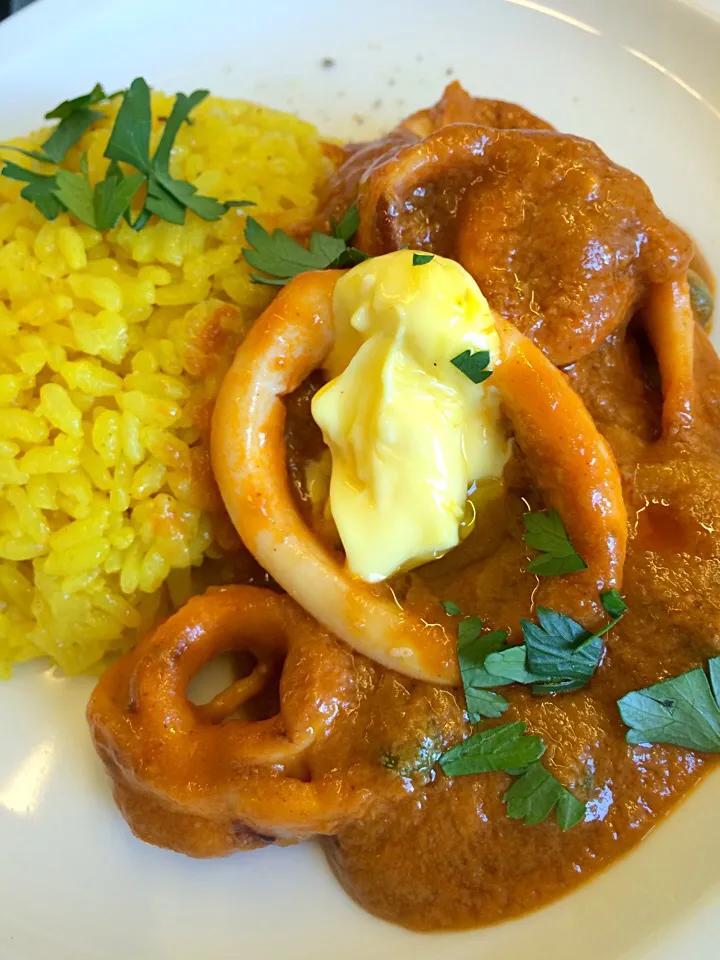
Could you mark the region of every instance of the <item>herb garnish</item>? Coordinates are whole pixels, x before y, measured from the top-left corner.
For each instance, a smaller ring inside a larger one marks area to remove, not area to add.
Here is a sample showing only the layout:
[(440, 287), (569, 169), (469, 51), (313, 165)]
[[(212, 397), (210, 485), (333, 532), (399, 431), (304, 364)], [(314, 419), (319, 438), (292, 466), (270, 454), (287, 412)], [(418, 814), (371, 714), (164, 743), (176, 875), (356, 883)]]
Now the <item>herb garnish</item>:
[(489, 689), (505, 685), (513, 681), (489, 673), (485, 668), (485, 663), (488, 656), (504, 647), (507, 634), (503, 631), (496, 631), (485, 634), (481, 634), (482, 622), (476, 617), (466, 617), (458, 625), (457, 647), (458, 657), (468, 716), (471, 722), (477, 722), (484, 717), (498, 718), (506, 710), (509, 704), (505, 698)]
[[(504, 796), (509, 817), (523, 820), (529, 825), (545, 819), (555, 809), (557, 822), (564, 832), (582, 820), (586, 808), (539, 761), (546, 748), (539, 737), (526, 734), (526, 723), (512, 721), (475, 734), (446, 752), (438, 759), (443, 770), (450, 777), (502, 770), (518, 777)], [(484, 717), (497, 718), (509, 707), (507, 700), (489, 688), (513, 683), (532, 684), (535, 693), (541, 679), (527, 670), (527, 644), (512, 646), (507, 644), (507, 632), (500, 630), (482, 634), (482, 621), (475, 617), (464, 617), (458, 624), (458, 656), (469, 721), (477, 722)], [(611, 591), (613, 595), (605, 606), (609, 613), (625, 606), (617, 591)], [(462, 610), (455, 601), (443, 600), (442, 605), (450, 616), (462, 616)], [(586, 639), (588, 633), (576, 624)]]
[(473, 352), (469, 348), (452, 359), (451, 363), (474, 383), (477, 384), (481, 383), (491, 376), (492, 370), (486, 369), (490, 362), (490, 355), (489, 351), (483, 350)]
[(517, 778), (506, 792), (503, 799), (507, 805), (507, 816), (513, 819), (523, 819), (526, 825), (534, 825), (546, 819), (554, 809), (557, 822), (563, 832), (569, 830), (583, 819), (587, 807), (569, 791), (539, 762), (534, 762), (522, 775)]
[[(45, 114), (45, 119), (52, 119), (65, 120), (75, 113), (91, 107), (104, 101), (110, 100), (124, 92), (122, 91), (116, 91), (110, 94), (106, 93), (99, 82), (89, 93), (69, 100), (64, 101), (50, 111)], [(99, 115), (96, 110), (96, 115)]]
[(449, 600), (442, 600), (441, 603), (445, 611), (448, 615), (453, 616), (461, 615), (462, 611), (458, 604), (453, 601)]
[(535, 677), (533, 693), (552, 693), (578, 689), (588, 683), (598, 665), (602, 649), (602, 642), (600, 634), (589, 634), (583, 626), (564, 614), (539, 606), (537, 610), (538, 625), (525, 619), (520, 620), (525, 641), (528, 669)]
[(2, 170), (2, 175), (10, 179), (16, 180), (28, 184), (21, 191), (20, 196), (34, 204), (43, 215), (49, 220), (54, 220), (64, 208), (54, 192), (57, 185), (55, 176), (36, 173), (12, 162), (6, 162)]
[(534, 825), (546, 819), (554, 809), (559, 826), (566, 831), (581, 821), (587, 807), (561, 784), (541, 763), (540, 759), (547, 749), (539, 736), (526, 734), (526, 724), (521, 721), (496, 726), (473, 735), (450, 749), (440, 757), (440, 765), (447, 776), (475, 775), (495, 771), (505, 771), (517, 778), (502, 797), (507, 806), (507, 816), (513, 819), (523, 819), (526, 825)]
[[(65, 209), (93, 229), (106, 230), (115, 226), (124, 215), (130, 223), (130, 204), (142, 185), (148, 186), (145, 204), (132, 226), (141, 230), (153, 213), (172, 223), (183, 224), (188, 208), (207, 221), (217, 220), (233, 206), (248, 205), (246, 201), (221, 202), (212, 198), (199, 196), (193, 184), (172, 178), (169, 171), (169, 159), (176, 135), (184, 122), (189, 122), (189, 112), (208, 96), (208, 91), (199, 90), (189, 95), (178, 94), (154, 155), (150, 158), (151, 107), (150, 90), (144, 78), (137, 78), (125, 92), (104, 154), (110, 161), (104, 179), (92, 187), (89, 181), (86, 158), (82, 160), (79, 174), (58, 168), (54, 175), (41, 175), (6, 161), (1, 175), (28, 183), (20, 195), (35, 204), (47, 219), (53, 219)], [(19, 151), (37, 160), (59, 164), (63, 161), (68, 149), (78, 141), (94, 121), (103, 115), (89, 107), (120, 94), (107, 95), (99, 84), (88, 94), (62, 103), (45, 116), (60, 119), (60, 124), (39, 151)], [(133, 166), (138, 172), (126, 176), (118, 165), (123, 162)]]
[(413, 266), (417, 266), (426, 264), (434, 259), (434, 254), (423, 254), (413, 253), (412, 264)]
[(359, 225), (359, 214), (353, 203), (339, 223), (332, 219), (332, 236), (313, 230), (307, 249), (281, 229), (275, 229), (271, 235), (258, 221), (249, 216), (246, 221), (245, 238), (251, 248), (242, 251), (247, 262), (255, 269), (262, 271), (264, 275), (252, 273), (251, 277), (254, 282), (278, 286), (283, 286), (298, 274), (309, 271), (354, 266), (370, 256), (347, 244)]
[[(600, 595), (603, 607), (613, 620), (592, 634), (571, 618), (548, 608), (537, 607), (538, 625), (522, 618), (521, 623), (525, 643), (520, 645), (507, 644), (507, 631), (500, 630), (482, 634), (482, 621), (475, 617), (466, 617), (458, 623), (457, 650), (468, 715), (471, 722), (476, 722), (483, 717), (498, 717), (507, 709), (508, 701), (492, 690), (514, 683), (532, 686), (532, 692), (537, 695), (567, 692), (579, 689), (588, 683), (598, 665), (602, 651), (602, 636), (615, 626), (628, 608), (615, 589)], [(442, 601), (445, 611), (452, 615), (461, 615), (460, 607), (452, 601)]]
[(626, 695), (617, 702), (622, 720), (629, 728), (626, 738), (629, 743), (666, 743), (705, 752), (720, 752), (720, 656), (708, 660), (708, 676), (701, 667)]
[(532, 560), (526, 568), (526, 571), (542, 576), (550, 576), (573, 573), (586, 569), (587, 565), (574, 548), (564, 527), (559, 514), (555, 509), (541, 512), (526, 513), (523, 518), (525, 529), (524, 540), (527, 545), (541, 552), (539, 556)]
[(69, 149), (76, 144), (96, 119), (101, 118), (103, 113), (89, 108), (94, 105), (113, 98), (118, 93), (106, 94), (101, 84), (97, 84), (91, 92), (72, 100), (64, 101), (52, 110), (45, 114), (45, 119), (57, 119), (61, 121), (38, 150), (29, 150), (11, 145), (1, 145), (0, 149), (15, 151), (36, 160), (46, 163), (58, 164), (62, 163)]
[(514, 722), (496, 726), (475, 734), (453, 747), (442, 755), (439, 762), (446, 776), (458, 776), (497, 771), (509, 771), (525, 767), (539, 759), (547, 749), (539, 737), (525, 734), (527, 726), (524, 722)]

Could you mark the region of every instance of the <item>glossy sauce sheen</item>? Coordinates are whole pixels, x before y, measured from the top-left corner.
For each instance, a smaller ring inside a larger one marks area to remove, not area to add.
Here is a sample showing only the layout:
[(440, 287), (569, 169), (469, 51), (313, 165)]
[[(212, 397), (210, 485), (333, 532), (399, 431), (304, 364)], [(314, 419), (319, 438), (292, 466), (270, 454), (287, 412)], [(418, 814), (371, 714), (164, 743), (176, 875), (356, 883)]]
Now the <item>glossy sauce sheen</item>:
[[(415, 244), (457, 255), (464, 229), (478, 238), (471, 257), (460, 257), (495, 307), (562, 363), (578, 358), (565, 372), (614, 450), (621, 470), (631, 532), (622, 590), (630, 610), (608, 637), (603, 661), (589, 687), (577, 693), (539, 699), (517, 686), (503, 689), (512, 705), (499, 723), (521, 719), (549, 745), (543, 762), (587, 805), (586, 821), (564, 834), (552, 819), (532, 827), (507, 818), (502, 798), (512, 779), (501, 773), (447, 779), (437, 767), (407, 778), (401, 775), (413, 742), (431, 752), (466, 735), (461, 695), (427, 691), (398, 677), (373, 694), (373, 716), (385, 720), (367, 726), (367, 740), (379, 755), (397, 757), (403, 794), (391, 803), (379, 803), (324, 843), (331, 863), (348, 892), (372, 913), (419, 930), (455, 929), (493, 923), (531, 911), (569, 891), (632, 847), (695, 785), (714, 758), (671, 746), (629, 746), (615, 703), (624, 694), (695, 667), (720, 652), (720, 399), (720, 362), (700, 328), (695, 337), (695, 406), (692, 427), (681, 438), (661, 437), (662, 398), (656, 362), (638, 323), (627, 322), (643, 299), (649, 275), (661, 281), (688, 266), (692, 246), (678, 229), (663, 219), (643, 182), (610, 163), (595, 146), (576, 139), (512, 134), (517, 144), (504, 150), (501, 171), (473, 184), (456, 178), (454, 198), (442, 183), (434, 186), (435, 207), (422, 217), (410, 202), (389, 231), (382, 216), (371, 224), (382, 250), (393, 246), (392, 235)], [(536, 509), (543, 505), (528, 483), (520, 454), (506, 469), (506, 498), (480, 514), (474, 533), (455, 553), (421, 570), (410, 590), (450, 598), (493, 628), (506, 628), (519, 641), (518, 617), (532, 617), (536, 579), (523, 572), (531, 553), (522, 543), (523, 498)], [(362, 204), (382, 163), (397, 155), (398, 131), (388, 149), (343, 195)], [(573, 612), (572, 576), (542, 581), (556, 609)], [(427, 136), (434, 128), (431, 110), (416, 133)], [(335, 203), (342, 192), (342, 168), (335, 181)], [(570, 214), (577, 227), (562, 229)], [(436, 236), (422, 233), (430, 220)], [(521, 172), (535, 166), (531, 181)], [(452, 118), (467, 122), (467, 111)], [(620, 261), (608, 262), (615, 249)]]
[[(474, 99), (453, 84), (439, 104), (413, 116), (381, 142), (348, 148), (328, 192), (325, 214), (336, 215), (356, 199), (367, 249), (382, 253), (407, 243), (463, 259), (496, 309), (529, 336), (564, 372), (617, 459), (630, 532), (621, 589), (630, 610), (608, 635), (602, 661), (587, 689), (539, 698), (517, 685), (502, 689), (511, 705), (498, 723), (522, 720), (548, 747), (542, 763), (588, 807), (584, 821), (563, 834), (553, 816), (533, 827), (508, 818), (502, 798), (512, 779), (503, 772), (447, 779), (437, 762), (442, 752), (472, 734), (461, 689), (436, 686), (395, 673), (335, 640), (287, 597), (241, 587), (193, 601), (102, 676), (89, 710), (96, 745), (115, 782), (116, 799), (133, 829), (143, 839), (196, 856), (216, 856), (273, 843), (288, 844), (319, 834), (338, 879), (361, 905), (378, 916), (417, 930), (457, 929), (495, 923), (535, 909), (569, 891), (630, 849), (700, 780), (713, 758), (670, 746), (629, 746), (616, 704), (622, 695), (700, 665), (720, 651), (720, 363), (703, 330), (681, 311), (664, 330), (658, 289), (681, 294), (693, 244), (660, 213), (642, 181), (613, 164), (591, 143), (549, 131), (546, 124), (514, 105)], [(548, 474), (562, 473), (562, 455), (538, 477), (538, 417), (514, 418), (512, 395), (504, 406), (517, 438), (502, 483), (473, 495), (477, 516), (472, 534), (442, 558), (386, 583), (363, 585), (362, 617), (377, 601), (453, 638), (458, 621), (443, 614), (438, 599), (448, 599), (520, 643), (519, 618), (533, 618), (537, 602), (572, 616), (592, 630), (606, 622), (597, 594), (619, 578), (622, 552), (608, 547), (624, 517), (616, 485), (613, 518), (603, 518), (608, 564), (600, 577), (590, 569), (574, 575), (539, 579), (524, 571), (533, 552), (523, 544), (523, 513), (545, 508)], [(283, 402), (273, 396), (257, 450), (239, 450), (243, 457), (276, 458), (286, 449), (290, 493), (280, 461), (273, 461), (273, 499), (257, 500), (252, 520), (260, 529), (269, 512), (290, 501), (308, 526), (326, 551), (325, 568), (343, 570), (338, 533), (306, 489), (306, 468), (323, 454), (323, 443), (309, 406), (323, 379), (313, 373)], [(218, 705), (217, 716), (187, 702), (186, 684), (201, 664), (224, 649), (252, 655), (275, 679), (279, 703), (252, 702), (240, 720), (231, 723), (232, 704)], [(283, 293), (247, 337), (265, 359), (268, 380), (290, 365), (271, 329), (279, 316), (292, 332), (293, 302)], [(295, 286), (319, 300), (313, 327), (319, 339), (327, 338), (321, 320), (334, 279), (325, 272)], [(559, 424), (574, 457), (591, 459), (575, 419)], [(409, 167), (421, 175), (404, 203)], [(251, 379), (254, 370), (241, 364), (237, 379)], [(593, 525), (590, 510), (573, 540)]]

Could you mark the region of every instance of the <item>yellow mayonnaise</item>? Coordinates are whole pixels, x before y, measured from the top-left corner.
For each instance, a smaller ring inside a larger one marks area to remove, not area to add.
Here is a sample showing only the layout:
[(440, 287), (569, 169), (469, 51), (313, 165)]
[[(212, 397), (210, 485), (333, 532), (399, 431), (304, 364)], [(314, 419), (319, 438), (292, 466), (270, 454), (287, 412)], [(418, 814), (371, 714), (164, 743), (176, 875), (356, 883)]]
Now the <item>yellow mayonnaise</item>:
[(489, 350), (491, 367), (498, 356), (499, 344), (490, 307), (472, 277), (457, 262), (438, 256), (425, 264), (413, 266), (413, 251), (405, 250), (366, 260), (348, 272), (336, 284), (333, 305), (336, 340), (325, 366), (330, 380), (313, 398), (312, 413), (331, 452), (330, 508), (352, 573), (372, 583), (442, 554), (457, 545), (469, 487), (474, 481), (501, 476), (509, 445), (500, 422), (498, 396), (489, 380), (476, 385), (450, 362), (464, 351)]

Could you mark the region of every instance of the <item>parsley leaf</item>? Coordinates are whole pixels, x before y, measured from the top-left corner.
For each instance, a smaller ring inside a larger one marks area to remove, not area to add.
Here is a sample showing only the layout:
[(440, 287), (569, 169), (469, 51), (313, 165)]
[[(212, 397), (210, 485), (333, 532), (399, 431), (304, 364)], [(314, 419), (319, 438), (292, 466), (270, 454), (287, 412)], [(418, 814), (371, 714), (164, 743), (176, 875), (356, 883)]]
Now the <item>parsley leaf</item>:
[(468, 349), (463, 352), (452, 359), (451, 363), (474, 383), (478, 384), (491, 377), (492, 371), (486, 369), (490, 362), (490, 355), (489, 351), (482, 350), (473, 352)]
[(530, 684), (539, 679), (527, 670), (527, 651), (525, 645), (514, 645), (506, 646), (499, 650), (488, 655), (484, 664), (486, 671), (496, 678), (498, 684), (518, 683), (523, 684)]
[(352, 203), (338, 224), (334, 218), (331, 218), (331, 222), (332, 236), (345, 242), (348, 243), (357, 230), (360, 224), (360, 216), (355, 203)]
[(563, 525), (561, 518), (556, 510), (530, 513), (523, 516), (525, 528), (524, 540), (527, 545), (541, 552), (540, 556), (531, 561), (525, 570), (543, 577), (577, 572), (587, 568), (587, 565), (574, 548)]
[[(465, 617), (458, 625), (458, 657), (469, 719), (475, 723), (483, 716), (499, 716), (507, 707), (507, 701), (501, 697), (497, 700), (488, 698), (486, 691), (514, 683), (532, 686), (532, 692), (537, 695), (569, 692), (587, 685), (597, 667), (602, 651), (602, 636), (618, 622), (627, 608), (619, 593), (614, 590), (601, 595), (603, 606), (614, 619), (593, 634), (569, 617), (545, 607), (538, 607), (538, 624), (521, 619), (525, 644), (509, 646), (505, 630), (481, 634), (482, 622), (476, 617)], [(441, 601), (450, 615), (458, 615), (461, 609), (451, 601)]]
[(95, 228), (101, 231), (111, 229), (116, 226), (122, 216), (129, 212), (131, 201), (145, 180), (141, 172), (125, 176), (116, 162), (112, 161), (109, 165), (105, 178), (95, 186), (93, 202), (95, 222)]
[(96, 119), (101, 118), (104, 114), (90, 108), (117, 95), (117, 93), (107, 94), (99, 83), (89, 93), (73, 99), (64, 101), (45, 115), (45, 119), (59, 119), (60, 123), (40, 148), (47, 161), (59, 164), (63, 161), (70, 147), (74, 146)]
[(76, 144), (97, 118), (102, 116), (100, 112), (87, 109), (77, 110), (61, 121), (55, 130), (43, 144), (41, 149), (50, 162), (61, 164), (69, 149)]
[(59, 169), (55, 175), (56, 185), (55, 194), (67, 210), (93, 229), (106, 230), (113, 228), (124, 214), (128, 213), (132, 199), (145, 179), (141, 173), (125, 176), (116, 162), (112, 161), (108, 167), (105, 178), (92, 188), (88, 178), (86, 158), (83, 158), (81, 174)]
[[(599, 635), (589, 635), (584, 627), (569, 617), (550, 609), (539, 606), (537, 610), (539, 625), (524, 619), (520, 620), (526, 645), (529, 671), (542, 681), (547, 682), (558, 680), (580, 682), (582, 686), (590, 679), (598, 664), (602, 650), (602, 641)], [(546, 689), (539, 692), (553, 692)]]
[(434, 259), (434, 254), (423, 254), (413, 253), (412, 265), (415, 266), (423, 265), (429, 262)]
[(150, 90), (144, 78), (136, 78), (126, 92), (116, 118), (104, 156), (109, 159), (130, 164), (148, 177), (152, 171), (149, 152), (151, 125), (151, 113)]
[(486, 657), (505, 646), (506, 635), (504, 631), (496, 631), (481, 635), (482, 622), (473, 616), (462, 619), (458, 627), (457, 651), (468, 716), (471, 722), (477, 722), (483, 717), (498, 717), (508, 708), (508, 702), (501, 695), (490, 692), (488, 688), (502, 686), (513, 681), (491, 674), (485, 668)]
[(53, 161), (39, 150), (30, 150), (10, 144), (0, 144), (0, 150), (5, 151), (11, 151), (19, 153), (24, 156), (45, 163), (51, 164)]
[(507, 816), (513, 819), (523, 819), (526, 825), (534, 825), (546, 819), (554, 809), (557, 821), (564, 833), (581, 821), (585, 815), (586, 806), (578, 800), (538, 761), (534, 763), (509, 787), (503, 798), (507, 806)]
[[(160, 141), (152, 159), (150, 182), (148, 188), (147, 206), (150, 211), (171, 222), (181, 224), (185, 222), (185, 213), (188, 208), (204, 220), (216, 221), (229, 209), (228, 205), (213, 198), (199, 195), (196, 187), (189, 182), (174, 179), (170, 174), (169, 165), (172, 148), (176, 137), (183, 123), (189, 123), (189, 113), (209, 95), (209, 90), (197, 90), (189, 95), (178, 93), (164, 128)], [(240, 201), (230, 204), (234, 206), (244, 203)]]
[(442, 600), (441, 603), (446, 613), (451, 616), (458, 616), (462, 614), (462, 611), (458, 604), (453, 601), (447, 600)]
[(242, 251), (247, 262), (254, 268), (268, 275), (250, 274), (255, 282), (281, 286), (300, 273), (332, 266), (347, 248), (344, 240), (315, 232), (311, 236), (309, 250), (278, 228), (271, 234), (257, 221), (248, 215), (246, 222), (245, 236), (250, 248)]
[(55, 176), (56, 185), (54, 193), (65, 208), (90, 227), (95, 228), (95, 217), (92, 188), (86, 175), (82, 173), (73, 173), (59, 168)]
[(629, 728), (626, 738), (629, 743), (666, 743), (705, 752), (720, 752), (720, 656), (708, 661), (709, 677), (701, 667), (626, 695), (617, 702), (622, 720)]
[(101, 84), (97, 83), (90, 93), (63, 102), (45, 114), (45, 119), (55, 119), (64, 120), (71, 116), (74, 112), (88, 108), (103, 101), (111, 99), (119, 93), (107, 94), (104, 90)]
[(69, 149), (75, 145), (96, 119), (102, 117), (102, 113), (89, 107), (110, 98), (99, 83), (90, 93), (71, 100), (65, 101), (46, 114), (45, 119), (57, 119), (61, 121), (37, 151), (11, 146), (3, 146), (2, 149), (14, 150), (41, 162), (58, 164), (62, 163)]
[[(189, 114), (209, 93), (201, 89), (189, 95), (178, 94), (154, 155), (150, 158), (151, 110), (150, 89), (143, 78), (137, 78), (125, 92), (104, 154), (110, 161), (104, 180), (92, 188), (89, 182), (86, 165), (79, 174), (60, 169), (54, 176), (39, 175), (11, 163), (4, 163), (2, 175), (28, 182), (21, 195), (35, 204), (48, 219), (54, 219), (64, 208), (94, 229), (107, 230), (115, 226), (123, 215), (136, 231), (143, 228), (153, 213), (172, 223), (183, 225), (188, 208), (205, 220), (217, 220), (232, 207), (252, 205), (249, 201), (221, 201), (199, 195), (195, 186), (185, 181), (176, 180), (170, 175), (169, 164), (173, 143), (182, 123), (189, 122)], [(45, 116), (60, 119), (60, 123), (39, 151), (8, 147), (36, 160), (61, 164), (70, 146), (76, 143), (100, 113), (89, 107), (118, 94), (108, 95), (98, 83), (90, 93), (62, 103)], [(130, 204), (141, 185), (147, 181), (147, 197), (145, 206), (133, 223), (130, 218)], [(138, 174), (124, 175), (119, 165), (122, 161), (136, 168)], [(337, 241), (344, 251), (345, 242)]]
[(166, 121), (160, 141), (154, 155), (153, 160), (156, 175), (161, 173), (169, 178), (169, 165), (171, 150), (178, 132), (184, 123), (189, 121), (189, 113), (209, 95), (209, 91), (200, 89), (195, 91), (188, 96), (182, 93), (178, 93), (169, 116)]
[(2, 175), (10, 179), (28, 183), (21, 191), (21, 197), (34, 204), (48, 220), (54, 220), (64, 208), (54, 193), (56, 183), (55, 176), (38, 174), (12, 162), (5, 162), (2, 171)]
[(619, 620), (628, 609), (627, 605), (622, 598), (618, 591), (613, 589), (602, 594), (601, 599), (602, 604), (607, 613), (616, 620)]
[(493, 727), (476, 734), (453, 747), (440, 757), (440, 765), (447, 776), (459, 776), (524, 767), (537, 761), (545, 751), (545, 746), (539, 737), (525, 734), (526, 728), (525, 722), (514, 722)]

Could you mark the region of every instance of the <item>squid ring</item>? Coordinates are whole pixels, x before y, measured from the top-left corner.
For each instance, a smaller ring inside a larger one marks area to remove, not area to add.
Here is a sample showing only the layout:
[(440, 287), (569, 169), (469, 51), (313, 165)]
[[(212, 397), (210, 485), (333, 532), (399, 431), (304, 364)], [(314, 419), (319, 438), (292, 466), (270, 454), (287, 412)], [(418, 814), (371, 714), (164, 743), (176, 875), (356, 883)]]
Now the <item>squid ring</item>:
[[(211, 441), (213, 468), (226, 508), (244, 543), (260, 563), (289, 594), (327, 628), (358, 651), (390, 669), (440, 685), (456, 685), (459, 680), (454, 638), (441, 623), (430, 623), (412, 609), (403, 609), (388, 592), (353, 577), (307, 528), (293, 500), (288, 481), (284, 434), (285, 412), (283, 397), (295, 390), (314, 369), (320, 368), (333, 342), (333, 293), (339, 270), (301, 274), (288, 284), (250, 330), (221, 386), (214, 411)], [(583, 404), (562, 373), (512, 325), (497, 318), (502, 353), (492, 376), (517, 440), (548, 503), (559, 511), (571, 538), (588, 564), (587, 580), (603, 590), (619, 585), (625, 553), (627, 522), (619, 474), (612, 454)]]
[[(335, 776), (313, 780), (306, 751), (327, 735), (340, 711), (354, 705), (353, 656), (288, 597), (251, 586), (232, 586), (195, 597), (102, 674), (87, 710), (95, 745), (116, 785), (116, 794), (125, 812), (134, 809), (127, 796), (133, 795), (136, 817), (157, 820), (156, 810), (164, 810), (173, 829), (189, 817), (238, 834), (238, 828), (291, 841), (316, 833), (331, 832), (364, 803), (366, 791), (351, 789)], [(247, 651), (257, 656), (258, 666), (252, 674), (205, 707), (197, 707), (187, 698), (187, 686), (194, 675), (212, 658), (229, 651)], [(228, 718), (228, 713), (258, 692), (261, 683), (280, 669), (278, 713), (261, 720)]]

